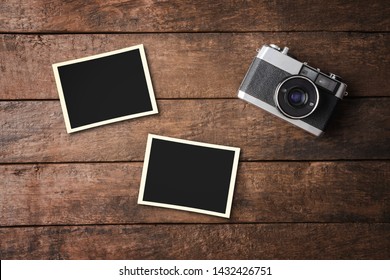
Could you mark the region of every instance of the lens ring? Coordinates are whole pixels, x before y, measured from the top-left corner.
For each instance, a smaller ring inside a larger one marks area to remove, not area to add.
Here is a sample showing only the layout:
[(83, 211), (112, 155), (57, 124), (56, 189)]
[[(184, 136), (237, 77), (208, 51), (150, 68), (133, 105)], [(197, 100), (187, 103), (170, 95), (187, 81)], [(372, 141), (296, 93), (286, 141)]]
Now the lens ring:
[(286, 116), (293, 119), (301, 119), (306, 117), (313, 113), (317, 107), (319, 100), (319, 93), (317, 88), (313, 82), (309, 79), (303, 76), (294, 75), (289, 77), (281, 82), (277, 87), (275, 91), (274, 98), (275, 103), (277, 108)]

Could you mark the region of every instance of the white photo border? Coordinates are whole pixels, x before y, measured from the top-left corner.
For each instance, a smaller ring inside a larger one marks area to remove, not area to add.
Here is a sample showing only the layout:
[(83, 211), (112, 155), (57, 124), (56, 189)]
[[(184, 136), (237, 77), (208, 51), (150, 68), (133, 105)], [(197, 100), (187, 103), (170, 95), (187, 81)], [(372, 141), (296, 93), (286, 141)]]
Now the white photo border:
[[(158, 110), (149, 70), (147, 61), (143, 44), (136, 45), (116, 50), (99, 54), (71, 60), (63, 62), (52, 64), (55, 80), (65, 123), (66, 129), (68, 133), (70, 133), (104, 125), (121, 121), (140, 117), (159, 113)], [(81, 126), (74, 128), (72, 128), (70, 124), (70, 120), (65, 100), (65, 98), (58, 69), (58, 67), (96, 59), (130, 51), (139, 49), (139, 50), (144, 72), (150, 99), (152, 107), (152, 110), (134, 114), (118, 117)]]
[[(220, 145), (206, 143), (170, 137), (162, 136), (154, 134), (148, 134), (147, 143), (145, 153), (145, 157), (142, 171), (140, 187), (138, 199), (138, 204), (181, 210), (216, 216), (226, 218), (230, 218), (231, 210), (236, 179), (238, 167), (239, 160), (240, 148)], [(165, 203), (154, 202), (143, 200), (148, 169), (150, 155), (151, 153), (152, 143), (154, 139), (157, 139), (172, 142), (181, 143), (198, 146), (224, 150), (233, 151), (234, 153), (229, 189), (225, 213), (223, 213), (196, 208), (176, 205)]]

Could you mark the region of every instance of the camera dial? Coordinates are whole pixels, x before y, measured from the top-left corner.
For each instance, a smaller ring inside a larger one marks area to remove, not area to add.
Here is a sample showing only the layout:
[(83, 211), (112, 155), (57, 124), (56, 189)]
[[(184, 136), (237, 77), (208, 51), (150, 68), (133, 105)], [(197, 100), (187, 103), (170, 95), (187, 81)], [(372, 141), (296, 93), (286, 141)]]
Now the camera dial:
[(270, 44), (269, 46), (274, 49), (279, 51), (282, 49), (280, 47), (275, 44)]
[(282, 81), (278, 86), (275, 91), (274, 99), (277, 107), (284, 115), (290, 118), (297, 119), (305, 118), (306, 117), (313, 113), (317, 106), (319, 101), (319, 93), (317, 88), (313, 82), (309, 79), (303, 76), (290, 76), (290, 77)]
[(330, 78), (331, 78), (338, 81), (342, 81), (343, 79), (339, 76), (333, 73), (329, 73)]

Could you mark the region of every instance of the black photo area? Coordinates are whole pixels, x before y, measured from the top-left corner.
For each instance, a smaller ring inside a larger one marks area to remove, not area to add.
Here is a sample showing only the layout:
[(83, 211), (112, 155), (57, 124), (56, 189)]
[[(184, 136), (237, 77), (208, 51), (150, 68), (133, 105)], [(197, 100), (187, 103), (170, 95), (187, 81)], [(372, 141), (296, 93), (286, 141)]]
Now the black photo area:
[(99, 58), (58, 67), (59, 75), (70, 122), (71, 128), (74, 128), (116, 118), (135, 114), (152, 110), (152, 106), (139, 49), (129, 51)]
[(148, 166), (143, 199), (145, 201), (161, 203), (188, 207), (221, 213), (225, 213), (226, 209), (235, 153), (234, 151), (212, 148), (168, 141), (153, 139), (151, 149)]

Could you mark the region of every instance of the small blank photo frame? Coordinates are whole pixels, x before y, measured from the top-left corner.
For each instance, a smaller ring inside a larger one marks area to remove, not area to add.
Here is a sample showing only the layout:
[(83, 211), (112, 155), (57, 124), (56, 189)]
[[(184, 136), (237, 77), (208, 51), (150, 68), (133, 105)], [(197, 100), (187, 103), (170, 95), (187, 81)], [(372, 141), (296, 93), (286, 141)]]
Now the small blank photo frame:
[(148, 137), (142, 174), (138, 202), (140, 204), (183, 210), (229, 218), (231, 209), (236, 176), (238, 165), (240, 149), (238, 148), (211, 144), (149, 134)]
[(66, 126), (67, 132), (70, 133), (115, 122), (158, 113), (156, 102), (143, 45), (134, 46), (87, 57), (54, 64), (52, 66)]

